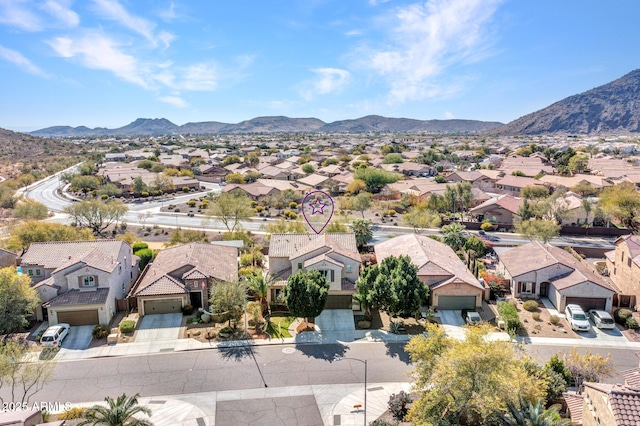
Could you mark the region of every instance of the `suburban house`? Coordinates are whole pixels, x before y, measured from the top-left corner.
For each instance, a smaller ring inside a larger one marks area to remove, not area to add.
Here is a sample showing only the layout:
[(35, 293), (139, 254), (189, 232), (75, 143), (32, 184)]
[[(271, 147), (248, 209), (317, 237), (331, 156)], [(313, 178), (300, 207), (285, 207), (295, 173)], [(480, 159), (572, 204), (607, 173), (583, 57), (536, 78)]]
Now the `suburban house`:
[(236, 247), (196, 242), (188, 244), (169, 248), (160, 251), (152, 263), (148, 264), (133, 287), (128, 297), (136, 299), (139, 315), (181, 312), (182, 307), (189, 304), (195, 308), (208, 307), (209, 291), (218, 281), (238, 280), (238, 251)]
[(534, 241), (499, 254), (497, 273), (501, 274), (511, 282), (511, 295), (515, 298), (531, 298), (548, 297), (559, 312), (563, 312), (567, 304), (578, 304), (586, 311), (594, 308), (608, 311), (612, 310), (612, 301), (615, 291), (584, 262), (578, 259), (564, 249)]
[(130, 289), (132, 284), (138, 276), (139, 257), (133, 255), (131, 247), (125, 242), (118, 240), (96, 240), (91, 241), (57, 242), (32, 243), (19, 262), (23, 273), (30, 276), (43, 304), (36, 314), (39, 320), (48, 320), (50, 325), (65, 323), (72, 325), (81, 325), (108, 324), (116, 311), (116, 299), (123, 299)]
[(565, 397), (572, 424), (586, 426), (597, 426), (601, 425), (614, 426), (637, 426), (640, 418), (640, 390), (637, 386), (628, 385), (585, 382), (583, 394), (575, 394), (565, 393)]
[(374, 246), (375, 253), (378, 263), (388, 256), (408, 255), (412, 262), (418, 269), (418, 278), (429, 287), (430, 306), (441, 310), (462, 309), (474, 309), (482, 306), (482, 301), (485, 297), (485, 288), (480, 282), (468, 269), (464, 262), (460, 260), (451, 247), (426, 236), (415, 234), (408, 234), (392, 238)]
[(5, 250), (0, 248), (0, 268), (11, 267), (16, 265), (17, 254), (13, 252)]
[(361, 258), (357, 248), (355, 233), (330, 233), (328, 234), (272, 234), (269, 247), (269, 273), (278, 281), (272, 288), (269, 296), (270, 300), (277, 300), (289, 276), (298, 272), (313, 269), (318, 270), (324, 274), (330, 283), (329, 294), (325, 305), (325, 309), (352, 309), (352, 296), (355, 292), (355, 283), (358, 278), (361, 264)]
[(640, 298), (640, 236), (630, 234), (618, 238), (615, 242), (615, 250), (610, 251), (605, 253), (607, 267), (610, 279), (619, 291), (618, 298), (620, 306), (626, 306), (630, 307), (635, 306)]
[(473, 216), (476, 220), (481, 222), (485, 220), (499, 226), (512, 226), (514, 223), (514, 218), (519, 216), (518, 211), (524, 199), (505, 194), (499, 196), (490, 199), (469, 210), (469, 214)]

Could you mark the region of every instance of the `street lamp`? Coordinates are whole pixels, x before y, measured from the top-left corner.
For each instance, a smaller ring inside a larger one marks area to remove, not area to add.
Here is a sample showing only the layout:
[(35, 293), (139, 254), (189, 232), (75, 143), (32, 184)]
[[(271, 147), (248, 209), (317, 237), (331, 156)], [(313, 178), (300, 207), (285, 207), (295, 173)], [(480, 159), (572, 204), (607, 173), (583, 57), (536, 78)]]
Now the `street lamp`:
[(358, 361), (364, 364), (364, 425), (367, 426), (367, 420), (366, 422), (367, 416), (367, 360), (363, 359), (348, 357), (340, 357), (336, 356), (335, 361), (349, 360), (353, 360)]

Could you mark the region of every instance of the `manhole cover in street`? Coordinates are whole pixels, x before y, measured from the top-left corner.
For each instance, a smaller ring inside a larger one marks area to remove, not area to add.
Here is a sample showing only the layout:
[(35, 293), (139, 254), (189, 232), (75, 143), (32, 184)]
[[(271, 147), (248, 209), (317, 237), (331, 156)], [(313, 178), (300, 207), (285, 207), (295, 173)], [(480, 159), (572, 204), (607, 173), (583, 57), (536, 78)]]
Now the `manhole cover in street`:
[(286, 354), (291, 354), (295, 353), (295, 348), (290, 347), (286, 347), (282, 349), (282, 352)]

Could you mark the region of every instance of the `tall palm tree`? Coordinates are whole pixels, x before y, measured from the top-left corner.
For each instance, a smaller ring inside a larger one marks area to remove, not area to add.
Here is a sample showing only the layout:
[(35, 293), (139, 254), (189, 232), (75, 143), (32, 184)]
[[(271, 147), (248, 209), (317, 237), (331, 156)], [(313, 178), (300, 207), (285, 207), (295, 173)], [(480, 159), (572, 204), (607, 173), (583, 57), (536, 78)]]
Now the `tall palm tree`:
[(267, 299), (269, 292), (270, 288), (274, 282), (274, 277), (267, 272), (260, 274), (252, 275), (249, 279), (248, 284), (249, 288), (254, 294), (258, 299), (260, 303), (262, 308), (262, 312), (263, 316), (268, 313), (268, 304)]
[(465, 228), (463, 225), (456, 223), (452, 223), (442, 227), (441, 231), (443, 235), (443, 239), (444, 243), (448, 245), (454, 249), (454, 251), (458, 251), (463, 247), (466, 240), (466, 236), (464, 232)]
[(128, 398), (124, 393), (115, 400), (109, 397), (104, 398), (108, 406), (95, 405), (87, 410), (85, 414), (85, 420), (79, 423), (79, 425), (90, 425), (121, 426), (154, 426), (149, 420), (140, 419), (133, 417), (137, 414), (141, 413), (151, 417), (151, 409), (138, 405), (138, 394)]

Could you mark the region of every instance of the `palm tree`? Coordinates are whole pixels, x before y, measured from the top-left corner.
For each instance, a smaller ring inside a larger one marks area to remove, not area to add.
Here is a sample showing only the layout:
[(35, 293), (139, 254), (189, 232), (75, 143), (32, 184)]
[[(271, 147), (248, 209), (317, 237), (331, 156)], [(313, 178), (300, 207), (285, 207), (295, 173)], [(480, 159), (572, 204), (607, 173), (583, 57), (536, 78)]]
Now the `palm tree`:
[(78, 425), (89, 425), (122, 426), (154, 426), (149, 420), (135, 418), (134, 416), (141, 413), (151, 417), (151, 409), (138, 405), (138, 394), (128, 398), (124, 393), (115, 400), (109, 397), (104, 398), (108, 406), (99, 405), (95, 405), (87, 410), (85, 414), (85, 419)]
[(535, 404), (520, 398), (518, 403), (507, 402), (508, 413), (501, 415), (502, 420), (505, 426), (569, 426), (572, 424), (570, 420), (561, 418), (558, 413), (559, 405), (554, 405), (547, 409), (545, 409), (542, 399), (538, 399)]
[(452, 223), (442, 227), (443, 240), (445, 244), (449, 245), (451, 247), (456, 251), (460, 250), (464, 245), (466, 238), (464, 231), (465, 227), (463, 225), (456, 223)]
[(268, 307), (269, 306), (267, 300), (270, 288), (273, 284), (274, 280), (273, 276), (266, 272), (258, 275), (253, 275), (249, 278), (248, 285), (249, 289), (254, 293), (260, 303), (262, 308), (262, 312), (263, 316), (267, 314), (269, 310)]

